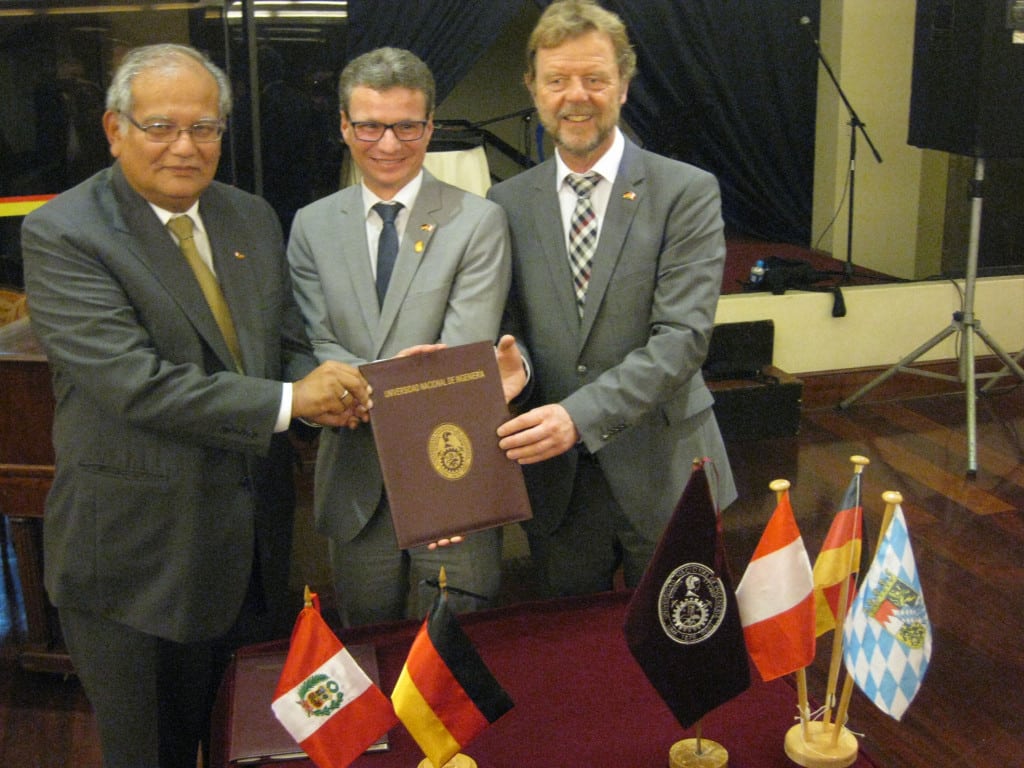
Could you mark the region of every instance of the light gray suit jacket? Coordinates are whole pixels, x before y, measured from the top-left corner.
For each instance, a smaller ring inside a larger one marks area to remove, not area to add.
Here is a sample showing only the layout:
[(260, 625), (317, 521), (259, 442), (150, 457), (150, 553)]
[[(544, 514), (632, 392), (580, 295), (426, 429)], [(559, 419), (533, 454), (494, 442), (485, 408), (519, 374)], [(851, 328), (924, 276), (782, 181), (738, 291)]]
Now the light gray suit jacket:
[[(513, 274), (506, 328), (526, 343), (535, 380), (525, 408), (560, 402), (575, 422), (586, 449), (596, 456), (620, 507), (643, 534), (657, 541), (688, 479), (694, 458), (710, 455), (714, 463), (708, 474), (722, 508), (737, 496), (721, 437), (710, 409), (714, 400), (700, 373), (706, 355), (720, 289), (725, 253), (718, 184), (713, 176), (694, 167), (640, 149), (628, 140), (602, 225), (582, 320), (577, 314), (556, 187), (554, 158), (491, 188), (488, 195), (507, 211), (512, 240)], [(565, 514), (575, 473), (577, 449), (524, 469), (534, 514), (533, 531), (553, 531)]]
[[(366, 237), (366, 218), (360, 185), (351, 186), (299, 210), (293, 222), (288, 248), (294, 288), (316, 356), (321, 361), (332, 359), (355, 365), (392, 356), (408, 346), (440, 342), (452, 346), (483, 340), (495, 341), (510, 281), (510, 259), (506, 219), (499, 205), (440, 181), (425, 170), (423, 182), (406, 227), (383, 307), (379, 308)], [(379, 507), (383, 484), (371, 428), (366, 424), (357, 429), (325, 428), (320, 438), (315, 479), (314, 510), (318, 530), (340, 542), (351, 541)]]
[(297, 380), (315, 366), (290, 289), (279, 224), (266, 201), (216, 182), (201, 196), (199, 210), (208, 233), (217, 274), (233, 315), (247, 377), (238, 375), (193, 273), (148, 203), (131, 188), (117, 163), (26, 216), (21, 235), (31, 323), (50, 361), (56, 398), (54, 433), (56, 472), (44, 519), (45, 582), (52, 602), (102, 615), (149, 633), (184, 643), (223, 634), (233, 623), (248, 588), (258, 530), (263, 581), (286, 587), (293, 500), (291, 450), (285, 434), (272, 435), (281, 400), (281, 380)]

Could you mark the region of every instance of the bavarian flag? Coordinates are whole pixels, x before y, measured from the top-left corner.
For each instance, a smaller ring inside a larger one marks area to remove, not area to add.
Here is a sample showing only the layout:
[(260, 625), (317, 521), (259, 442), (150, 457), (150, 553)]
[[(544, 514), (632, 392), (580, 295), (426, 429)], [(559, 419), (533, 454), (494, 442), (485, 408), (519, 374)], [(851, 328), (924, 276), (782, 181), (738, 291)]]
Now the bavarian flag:
[(317, 597), (307, 589), (306, 605), (300, 613), (292, 633), (289, 651), (274, 696), (272, 708), (276, 717), (319, 768), (346, 768), (383, 734), (398, 722), (388, 699), (363, 671), (321, 617)]
[(446, 592), (442, 587), (415, 639), (391, 696), (396, 714), (435, 767), (443, 766), (484, 729), (512, 708), (513, 701), (492, 675), (459, 625), (449, 607)]

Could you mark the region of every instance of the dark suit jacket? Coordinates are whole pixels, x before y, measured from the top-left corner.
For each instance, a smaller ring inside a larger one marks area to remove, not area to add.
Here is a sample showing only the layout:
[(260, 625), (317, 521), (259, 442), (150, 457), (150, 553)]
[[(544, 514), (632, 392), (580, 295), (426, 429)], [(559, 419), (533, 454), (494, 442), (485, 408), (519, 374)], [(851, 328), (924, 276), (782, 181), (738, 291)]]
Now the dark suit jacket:
[[(714, 460), (711, 485), (722, 508), (737, 496), (719, 431), (710, 410), (714, 400), (701, 375), (720, 289), (725, 253), (718, 184), (713, 176), (697, 168), (644, 151), (628, 140), (602, 225), (582, 320), (578, 319), (556, 187), (554, 158), (491, 188), (488, 195), (508, 213), (513, 253), (513, 277), (505, 329), (525, 341), (535, 379), (525, 408), (560, 402), (574, 420), (586, 449), (596, 456), (619, 505), (643, 534), (657, 541), (685, 485), (694, 457), (709, 456)], [(534, 531), (552, 531), (563, 518), (571, 494), (577, 450), (524, 468), (534, 514)]]
[(281, 380), (296, 380), (315, 366), (290, 289), (279, 225), (270, 207), (259, 198), (216, 182), (204, 193), (198, 206), (210, 239), (216, 271), (232, 311), (247, 377), (233, 372), (228, 351), (191, 270), (150, 206), (130, 187), (116, 163), (26, 217), (22, 239), (31, 322), (48, 356), (57, 400), (53, 432), (57, 469), (44, 517), (45, 582), (52, 602), (100, 614), (148, 633), (181, 642), (212, 638), (231, 628), (248, 587), (258, 529), (261, 576), (280, 587), (288, 571), (292, 503), (290, 448), (285, 434), (272, 435), (280, 404)]

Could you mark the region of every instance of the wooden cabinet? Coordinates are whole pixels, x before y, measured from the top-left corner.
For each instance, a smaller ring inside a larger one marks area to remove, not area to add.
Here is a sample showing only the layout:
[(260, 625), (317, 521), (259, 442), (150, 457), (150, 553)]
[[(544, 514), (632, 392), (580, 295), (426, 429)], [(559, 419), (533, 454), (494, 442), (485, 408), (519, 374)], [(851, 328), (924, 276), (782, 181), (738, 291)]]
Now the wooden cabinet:
[(0, 327), (0, 511), (7, 519), (16, 556), (27, 627), (27, 638), (18, 658), (24, 668), (68, 673), (72, 668), (62, 642), (55, 610), (46, 598), (42, 575), (42, 523), (45, 499), (53, 478), (54, 458), (51, 436), (54, 406), (48, 363), (25, 318)]

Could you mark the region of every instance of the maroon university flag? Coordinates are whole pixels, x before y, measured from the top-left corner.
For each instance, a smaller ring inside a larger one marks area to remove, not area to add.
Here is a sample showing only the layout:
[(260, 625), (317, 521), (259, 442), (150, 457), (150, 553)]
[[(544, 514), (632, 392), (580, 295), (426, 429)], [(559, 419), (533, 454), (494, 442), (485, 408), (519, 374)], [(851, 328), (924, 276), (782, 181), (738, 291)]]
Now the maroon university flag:
[(625, 635), (628, 647), (655, 689), (684, 728), (690, 727), (708, 712), (746, 690), (750, 684), (749, 662), (737, 605), (726, 563), (721, 534), (703, 462), (695, 462), (694, 470), (650, 562), (627, 608)]

